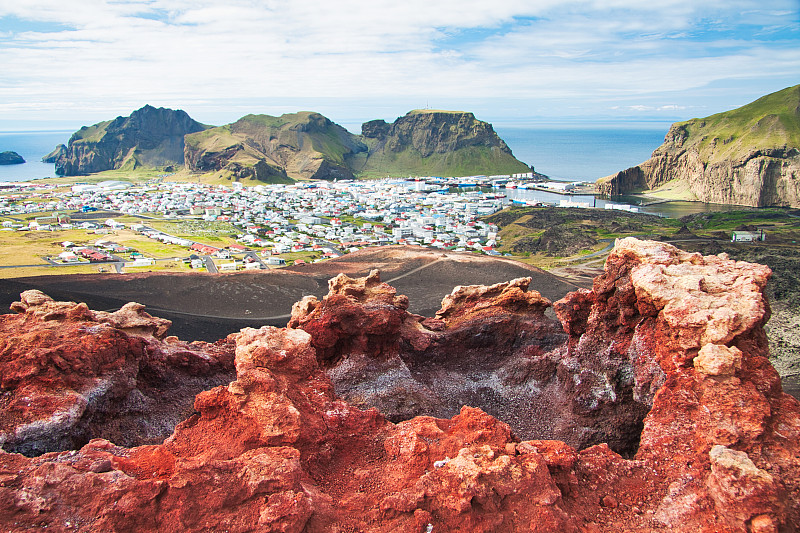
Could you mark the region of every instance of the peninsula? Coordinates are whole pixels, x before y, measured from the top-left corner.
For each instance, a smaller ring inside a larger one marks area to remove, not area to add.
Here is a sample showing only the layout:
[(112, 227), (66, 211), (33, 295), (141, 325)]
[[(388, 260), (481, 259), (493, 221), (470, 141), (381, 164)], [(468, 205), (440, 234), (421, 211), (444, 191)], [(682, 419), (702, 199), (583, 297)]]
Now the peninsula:
[(706, 117), (673, 124), (666, 135), (664, 143), (654, 151), (650, 160), (597, 181), (598, 192), (610, 196), (645, 191), (670, 198), (758, 207), (773, 206), (800, 206), (800, 84), (766, 96), (740, 108)]

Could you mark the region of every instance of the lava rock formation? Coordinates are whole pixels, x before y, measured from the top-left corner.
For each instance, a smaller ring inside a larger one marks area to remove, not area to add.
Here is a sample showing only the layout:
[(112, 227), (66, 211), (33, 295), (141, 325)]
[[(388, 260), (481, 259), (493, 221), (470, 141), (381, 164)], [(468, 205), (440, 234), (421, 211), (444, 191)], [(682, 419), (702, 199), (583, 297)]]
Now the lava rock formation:
[[(0, 451), (0, 525), (12, 532), (45, 527), (57, 531), (793, 531), (800, 522), (800, 403), (781, 391), (780, 378), (769, 363), (763, 326), (770, 313), (762, 292), (771, 272), (765, 266), (681, 251), (665, 244), (626, 238), (618, 242), (592, 289), (575, 291), (553, 305), (559, 322), (544, 315), (551, 302), (529, 289), (526, 278), (496, 285), (455, 288), (434, 318), (407, 313), (408, 300), (373, 274), (361, 279), (333, 278), (326, 298), (299, 301), (286, 328), (245, 329), (216, 345), (188, 344), (164, 336), (166, 325), (134, 305), (115, 314), (93, 312), (81, 304), (57, 303), (39, 293), (27, 293), (16, 307), (20, 315), (3, 319), (1, 359), (5, 449), (39, 453), (47, 434), (64, 435), (68, 427), (95, 428), (82, 422), (104, 391), (116, 390), (106, 405), (124, 405), (149, 367), (173, 372), (174, 387), (188, 376), (210, 376), (224, 371), (234, 343), (236, 380), (196, 395), (193, 412), (161, 443), (120, 444), (98, 433), (78, 450), (51, 451), (34, 457)], [(65, 443), (53, 437), (49, 449)]]

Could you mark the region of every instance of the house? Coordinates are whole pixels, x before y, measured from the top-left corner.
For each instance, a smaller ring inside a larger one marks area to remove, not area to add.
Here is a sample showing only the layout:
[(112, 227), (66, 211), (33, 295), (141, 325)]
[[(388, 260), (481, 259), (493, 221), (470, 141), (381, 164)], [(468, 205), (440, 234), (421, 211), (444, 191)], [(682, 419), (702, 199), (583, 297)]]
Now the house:
[(70, 251), (66, 251), (61, 253), (58, 257), (61, 261), (69, 263), (74, 263), (80, 261), (79, 257), (74, 252)]
[(224, 262), (226, 263), (221, 263), (219, 266), (219, 270), (220, 272), (229, 271), (236, 271), (238, 267), (238, 263), (234, 260), (235, 261)]
[(136, 267), (151, 266), (155, 264), (155, 260), (152, 258), (140, 257), (136, 257), (132, 263), (126, 263), (125, 266), (130, 267)]
[(765, 241), (765, 234), (763, 230), (759, 230), (757, 231), (733, 231), (732, 234), (731, 242), (742, 242)]
[(199, 243), (193, 243), (190, 247), (190, 249), (206, 255), (216, 253), (219, 249), (211, 246)]
[(278, 257), (271, 257), (267, 259), (267, 264), (271, 265), (280, 266), (285, 266), (286, 264), (285, 259)]

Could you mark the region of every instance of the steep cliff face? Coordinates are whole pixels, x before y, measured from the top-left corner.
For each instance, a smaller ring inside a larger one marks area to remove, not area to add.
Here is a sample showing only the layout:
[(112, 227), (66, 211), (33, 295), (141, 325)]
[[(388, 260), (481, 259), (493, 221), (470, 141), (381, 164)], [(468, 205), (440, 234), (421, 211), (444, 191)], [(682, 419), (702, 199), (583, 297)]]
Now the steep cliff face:
[(42, 162), (47, 163), (55, 163), (61, 157), (66, 154), (67, 148), (65, 144), (59, 144), (48, 154), (42, 158)]
[(231, 171), (236, 168), (254, 167), (260, 163), (267, 166), (256, 178), (262, 180), (266, 177), (288, 177), (298, 179), (325, 179), (352, 178), (353, 174), (344, 160), (349, 156), (366, 150), (365, 146), (354, 136), (319, 113), (301, 112), (274, 117), (265, 115), (248, 115), (229, 125), (213, 128), (198, 134), (188, 136), (186, 140), (185, 159), (187, 166), (194, 171)]
[(133, 112), (129, 117), (121, 117), (82, 128), (71, 137), (65, 151), (55, 161), (56, 173), (69, 176), (87, 174), (113, 169), (147, 167), (162, 167), (183, 164), (184, 136), (190, 133), (201, 131), (206, 127), (192, 119), (183, 111), (163, 108), (157, 108), (147, 105)]
[(494, 131), (490, 123), (477, 120), (472, 113), (462, 112), (415, 110), (389, 124), (379, 119), (362, 124), (362, 135), (370, 148), (367, 156), (357, 169), (361, 172), (377, 174), (394, 173), (410, 167), (411, 173), (436, 175), (468, 175), (472, 173), (502, 173), (527, 172), (532, 169), (515, 158), (506, 144)]
[[(800, 520), (800, 403), (782, 392), (779, 377), (768, 361), (763, 325), (769, 313), (762, 291), (770, 273), (764, 266), (684, 252), (660, 243), (626, 239), (619, 242), (592, 290), (575, 291), (554, 305), (560, 325), (542, 314), (549, 303), (522, 280), (492, 286), (456, 287), (434, 318), (408, 314), (407, 300), (373, 274), (361, 279), (334, 277), (324, 300), (305, 299), (294, 308), (289, 328), (245, 329), (234, 335), (236, 380), (197, 395), (193, 412), (163, 443), (126, 448), (98, 438), (79, 449), (29, 458), (0, 451), (0, 523), (10, 532), (44, 528), (60, 531), (443, 531), (795, 531)], [(75, 362), (66, 342), (48, 358), (28, 347), (12, 375), (56, 376)], [(3, 384), (4, 395), (15, 395), (2, 420), (13, 429), (18, 417), (28, 413), (47, 381)], [(404, 420), (415, 408), (436, 408), (471, 387), (486, 408), (450, 405), (448, 417), (418, 416)], [(89, 310), (72, 305), (56, 314), (47, 311), (35, 320), (51, 322), (53, 331), (65, 331)], [(603, 433), (634, 444), (623, 456), (589, 437)], [(85, 348), (79, 360), (91, 370), (111, 352)], [(17, 306), (30, 321), (41, 306), (39, 295)], [(505, 402), (508, 424), (484, 412), (497, 403)], [(530, 419), (539, 420), (539, 428), (522, 438), (516, 432)], [(576, 445), (546, 438), (550, 434), (567, 435)], [(397, 414), (393, 423), (382, 412)]]
[(605, 195), (617, 195), (639, 189), (653, 189), (673, 180), (684, 183), (693, 198), (705, 202), (758, 206), (800, 206), (800, 86), (795, 86), (762, 98), (738, 109), (704, 118), (674, 124), (666, 135), (664, 144), (653, 152), (651, 159), (642, 164), (597, 181), (599, 190)]

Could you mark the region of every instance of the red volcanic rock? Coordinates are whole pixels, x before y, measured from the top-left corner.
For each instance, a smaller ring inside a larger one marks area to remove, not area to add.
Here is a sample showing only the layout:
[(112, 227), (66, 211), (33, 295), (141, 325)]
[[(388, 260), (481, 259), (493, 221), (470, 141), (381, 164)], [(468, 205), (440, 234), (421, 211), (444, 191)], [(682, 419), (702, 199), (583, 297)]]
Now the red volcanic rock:
[[(234, 336), (236, 380), (197, 395), (193, 413), (163, 443), (127, 448), (97, 438), (76, 451), (55, 452), (31, 458), (0, 451), (0, 522), (5, 530), (106, 531), (420, 531), (744, 531), (796, 531), (800, 522), (800, 403), (782, 392), (779, 378), (768, 362), (762, 326), (768, 313), (761, 291), (769, 273), (761, 266), (687, 254), (667, 245), (627, 239), (618, 243), (592, 290), (574, 293), (554, 305), (568, 335), (556, 331), (537, 305), (499, 304), (511, 290), (515, 302), (539, 300), (520, 285), (462, 291), (501, 300), (478, 302), (433, 323), (405, 312), (404, 301), (374, 275), (360, 280), (336, 279), (327, 298), (297, 306), (290, 328), (246, 329)], [(426, 388), (434, 408), (450, 409), (441, 398), (458, 384), (474, 391), (485, 385), (488, 402), (517, 404), (509, 424), (474, 406), (460, 406), (448, 417), (418, 416), (392, 424), (375, 408), (360, 409), (337, 395), (347, 378), (376, 378), (371, 390), (366, 379), (348, 389), (376, 396), (393, 390), (392, 377)], [(521, 441), (516, 428), (542, 434)], [(43, 363), (38, 375), (58, 375)], [(574, 446), (548, 434), (570, 436)], [(610, 435), (611, 444), (591, 440)], [(9, 415), (24, 411), (17, 402)]]
[(173, 337), (163, 338), (171, 322), (145, 314), (141, 305), (131, 302), (115, 313), (90, 311), (85, 304), (55, 301), (38, 291), (25, 291), (12, 307), (19, 315), (0, 315), (0, 388), (3, 400), (0, 404), (0, 445), (5, 450), (32, 454), (72, 448), (88, 441), (90, 435), (113, 436), (117, 442), (129, 444), (163, 440), (186, 413), (191, 395), (232, 376), (232, 349), (225, 344), (185, 343)]
[(443, 299), (441, 308), (436, 314), (436, 318), (444, 321), (449, 328), (475, 317), (484, 317), (489, 313), (493, 314), (504, 313), (514, 313), (542, 315), (551, 304), (549, 300), (543, 297), (536, 291), (527, 291), (532, 278), (519, 278), (506, 283), (500, 283), (490, 286), (460, 286), (455, 288), (452, 293)]

